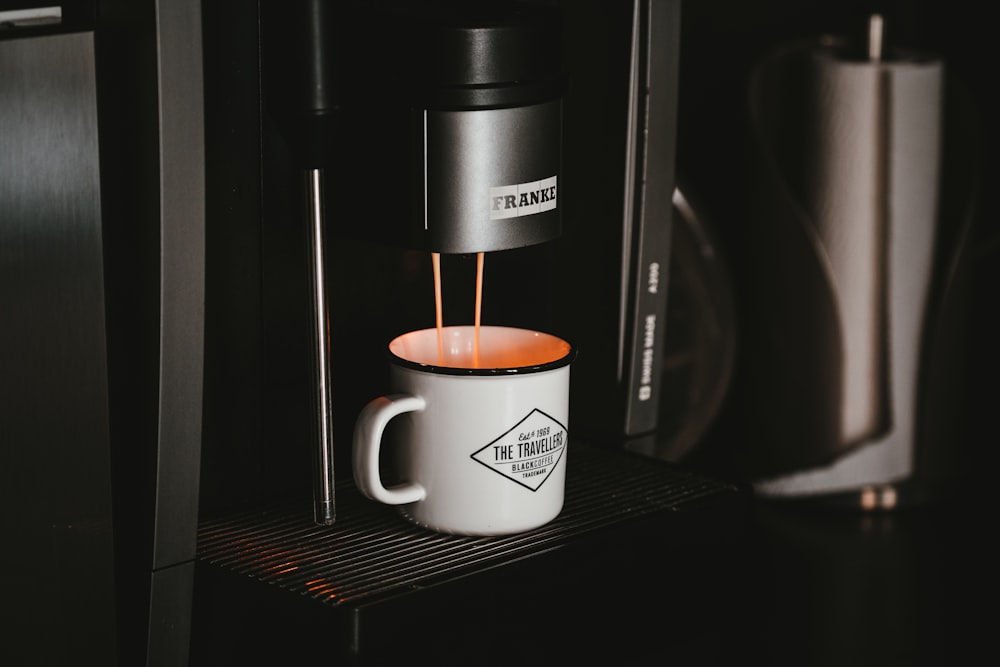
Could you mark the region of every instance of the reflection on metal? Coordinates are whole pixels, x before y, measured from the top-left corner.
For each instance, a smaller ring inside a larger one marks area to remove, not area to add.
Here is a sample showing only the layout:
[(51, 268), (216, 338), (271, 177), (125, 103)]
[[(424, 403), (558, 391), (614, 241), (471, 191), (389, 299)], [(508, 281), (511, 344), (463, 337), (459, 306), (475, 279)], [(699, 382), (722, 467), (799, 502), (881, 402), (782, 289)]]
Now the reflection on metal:
[(62, 9), (58, 6), (54, 6), (0, 11), (0, 30), (13, 28), (28, 27), (43, 25), (59, 24), (62, 20)]
[[(110, 444), (100, 183), (98, 156), (96, 84), (93, 32), (0, 40), (0, 523), (6, 548), (0, 550), (0, 572), (16, 573), (17, 585), (9, 578), (0, 582), (4, 607), (17, 612), (5, 616), (0, 662), (7, 664), (114, 663), (113, 540), (111, 530), (111, 483), (108, 465)], [(37, 641), (57, 635), (58, 641)]]

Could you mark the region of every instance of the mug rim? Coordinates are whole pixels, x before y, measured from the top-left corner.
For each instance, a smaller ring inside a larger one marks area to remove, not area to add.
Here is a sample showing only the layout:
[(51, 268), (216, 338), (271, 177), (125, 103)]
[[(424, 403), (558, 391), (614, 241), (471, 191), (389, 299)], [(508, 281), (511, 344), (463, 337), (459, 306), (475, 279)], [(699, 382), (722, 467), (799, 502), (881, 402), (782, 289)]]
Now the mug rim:
[[(396, 366), (426, 373), (457, 376), (504, 377), (529, 374), (558, 369), (570, 365), (577, 356), (577, 348), (562, 337), (541, 330), (499, 325), (480, 325), (480, 330), (508, 330), (545, 336), (567, 345), (567, 351), (558, 358), (546, 362), (521, 366), (492, 368), (474, 368), (447, 366), (416, 361), (401, 356), (392, 351), (393, 345), (405, 337), (415, 335), (437, 333), (437, 327), (432, 327), (408, 331), (393, 338), (385, 348), (385, 352), (390, 362)], [(473, 329), (475, 325), (449, 325), (441, 327), (442, 331), (461, 329)]]

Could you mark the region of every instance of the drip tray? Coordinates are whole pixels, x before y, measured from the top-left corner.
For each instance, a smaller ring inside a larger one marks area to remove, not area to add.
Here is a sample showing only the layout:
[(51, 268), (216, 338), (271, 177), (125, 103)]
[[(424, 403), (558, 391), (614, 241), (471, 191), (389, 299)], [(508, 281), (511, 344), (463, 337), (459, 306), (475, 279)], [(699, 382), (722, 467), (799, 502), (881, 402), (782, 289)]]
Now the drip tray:
[[(744, 524), (746, 492), (742, 488), (679, 470), (668, 464), (609, 449), (574, 443), (569, 452), (565, 503), (562, 513), (547, 525), (525, 533), (493, 537), (443, 535), (408, 523), (394, 508), (365, 499), (348, 480), (337, 482), (337, 523), (328, 529), (313, 524), (311, 503), (301, 502), (255, 509), (204, 521), (200, 524), (192, 658), (200, 664), (236, 664), (243, 648), (247, 658), (282, 660), (335, 658), (355, 664), (374, 664), (395, 656), (420, 657), (440, 663), (470, 659), (484, 665), (483, 650), (500, 662), (511, 657), (504, 649), (540, 653), (551, 647), (551, 631), (586, 628), (589, 622), (582, 613), (589, 606), (651, 594), (658, 580), (679, 592), (668, 568), (704, 567), (706, 553), (718, 553), (718, 544), (738, 538)], [(545, 632), (524, 629), (525, 615), (546, 614)], [(601, 622), (601, 632), (613, 626)]]

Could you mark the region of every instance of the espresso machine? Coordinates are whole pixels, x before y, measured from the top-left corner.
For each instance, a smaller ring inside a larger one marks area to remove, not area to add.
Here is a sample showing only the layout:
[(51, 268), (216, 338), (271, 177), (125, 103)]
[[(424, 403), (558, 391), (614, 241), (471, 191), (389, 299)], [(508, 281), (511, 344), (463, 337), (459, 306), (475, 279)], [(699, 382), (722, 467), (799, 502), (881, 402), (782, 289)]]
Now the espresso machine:
[[(612, 10), (595, 5), (574, 9), (547, 2), (515, 3), (517, 12), (505, 14), (488, 3), (404, 3), (261, 4), (259, 29), (254, 16), (229, 11), (217, 30), (242, 20), (233, 34), (256, 34), (256, 46), (223, 34), (210, 39), (229, 60), (205, 63), (208, 75), (260, 51), (258, 81), (245, 69), (206, 84), (220, 103), (207, 102), (208, 119), (229, 142), (259, 143), (259, 172), (223, 166), (207, 175), (220, 181), (209, 192), (251, 193), (260, 200), (229, 196), (216, 228), (262, 258), (251, 271), (228, 250), (215, 262), (230, 310), (245, 302), (242, 323), (229, 312), (217, 322), (220, 359), (232, 370), (262, 367), (268, 386), (255, 377), (217, 400), (238, 410), (268, 400), (264, 442), (308, 438), (317, 445), (267, 455), (273, 479), (258, 486), (259, 470), (246, 477), (232, 473), (232, 464), (259, 458), (245, 453), (248, 444), (223, 433), (205, 465), (227, 471), (204, 489), (203, 499), (238, 506), (248, 496), (277, 496), (309, 486), (317, 488), (317, 524), (335, 524), (329, 492), (336, 471), (349, 472), (349, 447), (330, 447), (333, 430), (349, 431), (364, 402), (384, 391), (383, 345), (400, 332), (435, 325), (433, 261), (440, 261), (444, 324), (473, 323), (477, 259), (484, 259), (483, 321), (550, 331), (569, 338), (583, 351), (574, 366), (575, 433), (596, 441), (646, 437), (655, 431), (661, 351), (668, 279), (680, 5), (667, 3), (655, 36), (644, 5)], [(263, 281), (260, 294), (234, 288), (250, 275)], [(258, 228), (239, 221), (238, 209), (261, 220)], [(302, 234), (317, 227), (326, 239)], [(237, 339), (262, 347), (232, 347)]]
[[(3, 328), (5, 365), (31, 381), (27, 393), (4, 381), (4, 440), (4, 475), (20, 504), (50, 508), (12, 522), (27, 546), (3, 566), (28, 578), (0, 580), (18, 614), (18, 641), (4, 646), (15, 663), (53, 651), (55, 662), (92, 656), (104, 664), (215, 664), (337, 658), (364, 665), (401, 652), (432, 659), (481, 654), (492, 627), (517, 621), (527, 602), (557, 621), (552, 630), (605, 636), (593, 652), (664, 649), (635, 599), (659, 589), (686, 603), (664, 611), (677, 629), (674, 656), (720, 630), (713, 596), (726, 582), (677, 582), (664, 558), (681, 568), (725, 558), (718, 544), (740, 532), (745, 489), (622, 452), (620, 440), (654, 434), (669, 256), (681, 3), (677, 0), (625, 2), (134, 2), (0, 3), (1, 137), (23, 137), (2, 163), (4, 307), (17, 325)], [(391, 336), (435, 324), (434, 263), (439, 263), (445, 324), (473, 322), (477, 271), (484, 266), (483, 321), (555, 332), (580, 348), (573, 379), (566, 507), (551, 527), (490, 540), (428, 534), (359, 496), (350, 477), (349, 435), (358, 412), (387, 382), (383, 348)], [(595, 609), (579, 580), (616, 579), (607, 601)], [(85, 592), (89, 606), (42, 603), (42, 583), (73, 601)], [(54, 161), (41, 137), (74, 136)], [(554, 647), (536, 632), (518, 643), (542, 654)], [(72, 132), (52, 135), (52, 109), (61, 109)], [(654, 646), (613, 640), (639, 627)], [(67, 164), (86, 163), (65, 173), (32, 172), (38, 165)], [(74, 183), (67, 175), (86, 176), (84, 185), (46, 190), (44, 183)], [(54, 628), (67, 628), (63, 643), (38, 640)], [(499, 660), (516, 647), (491, 645)], [(441, 629), (462, 624), (461, 638)]]
[[(598, 3), (264, 3), (260, 5), (259, 42), (242, 45), (260, 58), (259, 89), (235, 90), (225, 81), (215, 93), (258, 103), (258, 116), (242, 130), (261, 143), (259, 229), (232, 219), (233, 231), (259, 242), (264, 289), (259, 300), (264, 385), (254, 399), (263, 421), (253, 442), (223, 429), (205, 443), (192, 654), (207, 663), (242, 659), (307, 660), (330, 654), (355, 664), (375, 664), (394, 655), (420, 655), (432, 661), (481, 655), (484, 645), (498, 661), (514, 654), (488, 637), (489, 628), (513, 622), (527, 600), (561, 619), (558, 625), (613, 635), (636, 618), (588, 612), (573, 581), (628, 567), (619, 558), (656, 558), (657, 548), (632, 542), (659, 539), (658, 523), (704, 510), (719, 533), (681, 519), (676, 538), (687, 545), (733, 535), (744, 503), (743, 488), (694, 476), (666, 479), (678, 469), (623, 452), (620, 440), (655, 431), (655, 378), (648, 368), (663, 341), (650, 325), (666, 308), (680, 4), (676, 2)], [(401, 522), (395, 512), (361, 497), (350, 479), (350, 432), (364, 403), (386, 391), (385, 343), (400, 333), (435, 326), (434, 262), (439, 262), (444, 324), (471, 324), (476, 317), (475, 279), (483, 267), (482, 321), (548, 331), (573, 342), (581, 351), (571, 373), (570, 438), (566, 509), (547, 529), (487, 540), (436, 534)], [(324, 400), (315, 377), (330, 377), (328, 414), (333, 450), (323, 448)], [(303, 252), (322, 246), (323, 282)], [(224, 40), (245, 31), (222, 31), (234, 18), (221, 13), (215, 39)], [(306, 283), (326, 288), (326, 316), (308, 289)], [(705, 597), (676, 621), (690, 629)], [(323, 340), (329, 342), (328, 370), (317, 366)], [(537, 636), (521, 638), (534, 651), (550, 651)], [(443, 640), (441, 627), (462, 625), (460, 635)], [(234, 475), (233, 461), (260, 466)], [(649, 288), (653, 270), (659, 270), (660, 292)], [(323, 242), (308, 233), (322, 219)], [(622, 602), (641, 589), (621, 587)], [(552, 576), (572, 563), (573, 577)], [(232, 354), (221, 340), (217, 358)], [(232, 132), (233, 117), (219, 119)]]

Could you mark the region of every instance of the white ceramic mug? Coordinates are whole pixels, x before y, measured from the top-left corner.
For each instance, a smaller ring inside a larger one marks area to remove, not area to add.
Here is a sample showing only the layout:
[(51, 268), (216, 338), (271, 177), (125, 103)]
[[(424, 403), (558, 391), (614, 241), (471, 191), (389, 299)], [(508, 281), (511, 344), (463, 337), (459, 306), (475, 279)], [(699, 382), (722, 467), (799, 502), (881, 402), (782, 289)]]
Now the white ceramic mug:
[[(359, 490), (370, 499), (399, 507), (402, 513), (414, 523), (440, 532), (476, 535), (499, 535), (529, 530), (553, 520), (563, 508), (569, 412), (569, 371), (576, 352), (570, 344), (551, 334), (509, 327), (480, 326), (478, 337), (474, 326), (453, 326), (404, 333), (389, 344), (391, 394), (374, 399), (362, 410), (356, 422), (353, 446), (354, 479)], [(379, 463), (384, 438), (387, 458), (394, 460), (399, 483), (385, 486)]]

